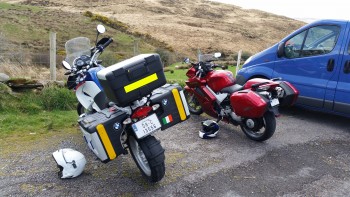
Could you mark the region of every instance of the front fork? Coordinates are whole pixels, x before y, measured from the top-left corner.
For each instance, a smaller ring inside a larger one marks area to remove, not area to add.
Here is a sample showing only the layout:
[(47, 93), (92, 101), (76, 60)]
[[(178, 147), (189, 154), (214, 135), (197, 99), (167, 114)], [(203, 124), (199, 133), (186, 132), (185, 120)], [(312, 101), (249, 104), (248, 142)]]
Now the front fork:
[(270, 106), (272, 105), (270, 103), (268, 110), (272, 112), (275, 116), (275, 117), (279, 117), (280, 115), (278, 107), (278, 105), (274, 106)]

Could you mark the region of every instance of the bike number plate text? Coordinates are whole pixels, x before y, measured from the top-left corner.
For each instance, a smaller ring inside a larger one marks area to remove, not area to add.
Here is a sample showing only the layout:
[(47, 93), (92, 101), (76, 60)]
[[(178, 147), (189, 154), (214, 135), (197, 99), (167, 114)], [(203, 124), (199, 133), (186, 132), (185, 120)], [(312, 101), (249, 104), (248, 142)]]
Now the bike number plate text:
[(132, 123), (132, 128), (135, 133), (137, 138), (139, 139), (144, 137), (156, 131), (161, 128), (161, 125), (156, 115), (157, 114), (152, 114), (152, 115), (137, 122), (133, 124)]
[(275, 106), (279, 104), (279, 100), (276, 98), (274, 99), (272, 99), (271, 102), (271, 106)]

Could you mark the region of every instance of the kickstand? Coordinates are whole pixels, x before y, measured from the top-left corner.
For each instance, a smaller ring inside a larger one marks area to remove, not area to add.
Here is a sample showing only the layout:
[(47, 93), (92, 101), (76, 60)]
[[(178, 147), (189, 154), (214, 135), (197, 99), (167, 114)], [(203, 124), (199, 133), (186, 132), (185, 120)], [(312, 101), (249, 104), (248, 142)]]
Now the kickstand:
[(216, 122), (219, 123), (219, 120), (220, 122), (223, 118), (223, 116), (219, 115)]

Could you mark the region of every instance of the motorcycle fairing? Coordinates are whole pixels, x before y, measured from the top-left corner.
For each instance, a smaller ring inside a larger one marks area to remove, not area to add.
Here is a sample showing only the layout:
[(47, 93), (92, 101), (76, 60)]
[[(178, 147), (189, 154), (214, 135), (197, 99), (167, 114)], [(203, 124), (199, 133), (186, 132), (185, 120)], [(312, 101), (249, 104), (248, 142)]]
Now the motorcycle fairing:
[(91, 81), (95, 82), (100, 89), (100, 90), (104, 90), (103, 89), (97, 77), (97, 72), (103, 69), (103, 67), (93, 67), (95, 68), (90, 68), (88, 72), (87, 73), (85, 80), (87, 81)]
[(97, 84), (93, 81), (86, 81), (76, 89), (76, 96), (79, 102), (87, 109), (92, 105), (92, 108), (96, 110), (96, 111), (100, 111), (101, 110), (98, 105), (94, 102), (94, 99), (101, 91)]

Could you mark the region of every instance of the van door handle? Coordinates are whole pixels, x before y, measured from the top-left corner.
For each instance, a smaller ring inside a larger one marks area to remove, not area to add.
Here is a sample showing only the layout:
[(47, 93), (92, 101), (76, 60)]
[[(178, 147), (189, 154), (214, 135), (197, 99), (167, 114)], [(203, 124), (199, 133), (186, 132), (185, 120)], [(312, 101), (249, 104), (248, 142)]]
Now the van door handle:
[(344, 67), (343, 72), (346, 74), (350, 73), (350, 62), (348, 59), (345, 63)]
[(327, 66), (327, 71), (329, 72), (333, 71), (334, 67), (334, 59), (329, 59)]

